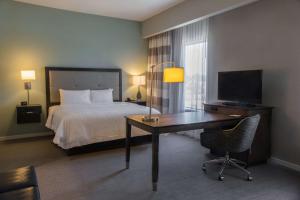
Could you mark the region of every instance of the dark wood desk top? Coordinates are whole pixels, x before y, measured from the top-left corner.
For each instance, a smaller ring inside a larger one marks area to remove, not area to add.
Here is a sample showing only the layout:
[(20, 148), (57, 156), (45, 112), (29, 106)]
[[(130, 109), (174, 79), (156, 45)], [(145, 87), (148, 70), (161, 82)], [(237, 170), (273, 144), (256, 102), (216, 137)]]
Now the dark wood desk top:
[(159, 121), (155, 122), (144, 122), (141, 118), (145, 115), (132, 115), (126, 116), (127, 119), (136, 123), (153, 128), (160, 128), (174, 126), (180, 126), (196, 124), (201, 125), (199, 124), (204, 124), (216, 122), (224, 122), (229, 121), (240, 120), (244, 117), (239, 117), (226, 115), (222, 114), (217, 114), (203, 111), (200, 111), (196, 112), (188, 112), (176, 114), (156, 115), (152, 115), (155, 116), (159, 116)]
[(211, 113), (203, 111), (197, 112), (188, 112), (176, 114), (160, 115), (153, 115), (155, 116), (159, 116), (159, 121), (153, 122), (144, 122), (142, 119), (143, 115), (132, 115), (126, 116), (126, 168), (129, 169), (130, 153), (130, 145), (131, 131), (131, 127), (134, 126), (146, 131), (150, 132), (152, 135), (152, 177), (153, 191), (157, 190), (158, 175), (159, 167), (159, 134), (164, 133), (168, 133), (184, 131), (200, 129), (213, 128), (221, 128), (224, 126), (233, 126), (239, 122), (243, 117), (238, 116), (238, 117), (221, 114)]

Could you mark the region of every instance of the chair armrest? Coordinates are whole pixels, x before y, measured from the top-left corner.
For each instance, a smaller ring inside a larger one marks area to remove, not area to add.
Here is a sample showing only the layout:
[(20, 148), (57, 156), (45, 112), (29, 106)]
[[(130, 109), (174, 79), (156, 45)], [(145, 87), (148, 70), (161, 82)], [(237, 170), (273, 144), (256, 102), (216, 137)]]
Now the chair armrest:
[(228, 129), (221, 131), (225, 134), (223, 135), (228, 135), (232, 133), (233, 132), (235, 128), (231, 128), (233, 129)]

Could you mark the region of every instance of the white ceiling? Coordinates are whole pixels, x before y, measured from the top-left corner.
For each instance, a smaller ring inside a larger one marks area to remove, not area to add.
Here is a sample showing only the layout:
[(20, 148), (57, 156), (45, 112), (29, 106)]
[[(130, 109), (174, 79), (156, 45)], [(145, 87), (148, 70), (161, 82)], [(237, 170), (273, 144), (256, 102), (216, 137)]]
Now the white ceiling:
[(17, 1), (37, 5), (54, 8), (72, 11), (105, 16), (138, 21), (143, 21), (171, 7), (175, 5), (184, 1), (185, 0), (14, 0)]

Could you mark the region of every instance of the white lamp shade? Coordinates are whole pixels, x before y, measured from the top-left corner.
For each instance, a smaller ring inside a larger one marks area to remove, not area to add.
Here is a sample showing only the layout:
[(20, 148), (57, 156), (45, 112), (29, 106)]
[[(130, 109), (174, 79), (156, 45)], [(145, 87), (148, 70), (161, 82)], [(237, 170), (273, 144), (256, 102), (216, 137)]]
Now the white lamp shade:
[(133, 84), (138, 86), (141, 85), (145, 85), (145, 76), (133, 76)]
[(21, 72), (21, 76), (22, 80), (27, 80), (25, 81), (30, 80), (35, 80), (35, 71), (33, 70), (22, 70)]

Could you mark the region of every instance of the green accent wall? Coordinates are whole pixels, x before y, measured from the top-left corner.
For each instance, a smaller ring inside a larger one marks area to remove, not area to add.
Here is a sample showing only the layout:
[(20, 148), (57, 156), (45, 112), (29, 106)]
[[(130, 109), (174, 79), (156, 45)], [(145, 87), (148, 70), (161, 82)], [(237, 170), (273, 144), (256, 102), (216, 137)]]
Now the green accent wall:
[[(45, 66), (84, 67), (122, 68), (123, 72), (123, 98), (128, 97), (134, 97), (136, 93), (136, 88), (132, 86), (128, 80), (129, 75), (140, 74), (146, 71), (147, 61), (145, 41), (141, 37), (141, 24), (138, 22), (100, 16), (60, 10), (16, 2), (8, 0), (0, 0), (0, 120), (0, 137), (21, 134), (40, 132), (45, 131), (44, 125), (45, 117), (45, 79), (44, 70)], [(43, 108), (43, 124), (38, 124), (16, 125), (16, 105), (22, 101), (26, 100), (26, 93), (20, 75), (20, 70), (33, 69), (36, 71), (36, 80), (32, 82), (31, 99), (31, 103), (42, 104)], [(143, 90), (143, 96), (145, 96), (145, 90)]]

